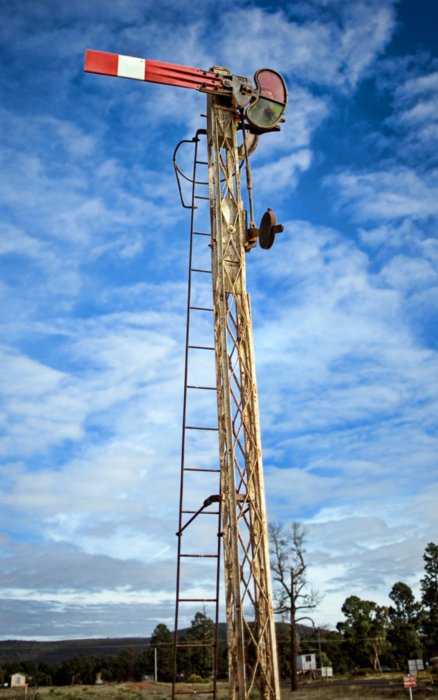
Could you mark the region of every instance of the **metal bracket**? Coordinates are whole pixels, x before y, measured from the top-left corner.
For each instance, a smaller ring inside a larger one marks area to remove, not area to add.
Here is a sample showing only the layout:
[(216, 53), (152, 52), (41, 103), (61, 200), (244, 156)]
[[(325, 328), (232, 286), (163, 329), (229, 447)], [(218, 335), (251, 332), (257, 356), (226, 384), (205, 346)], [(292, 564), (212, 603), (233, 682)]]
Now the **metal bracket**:
[(276, 234), (284, 231), (284, 225), (276, 223), (276, 216), (272, 209), (268, 208), (262, 218), (259, 228), (252, 226), (247, 229), (247, 237), (245, 247), (247, 251), (256, 246), (258, 238), (261, 249), (267, 249), (271, 248), (275, 240)]

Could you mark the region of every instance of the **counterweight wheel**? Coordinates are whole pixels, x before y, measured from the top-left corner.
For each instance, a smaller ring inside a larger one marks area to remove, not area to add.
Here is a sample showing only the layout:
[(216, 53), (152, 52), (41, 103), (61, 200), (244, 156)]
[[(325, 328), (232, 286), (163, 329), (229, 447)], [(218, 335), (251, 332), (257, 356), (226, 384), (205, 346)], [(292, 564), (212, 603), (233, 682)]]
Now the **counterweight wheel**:
[(270, 249), (274, 242), (276, 233), (283, 231), (283, 225), (277, 225), (276, 216), (272, 209), (268, 208), (261, 220), (259, 232), (259, 239), (260, 247), (264, 249)]

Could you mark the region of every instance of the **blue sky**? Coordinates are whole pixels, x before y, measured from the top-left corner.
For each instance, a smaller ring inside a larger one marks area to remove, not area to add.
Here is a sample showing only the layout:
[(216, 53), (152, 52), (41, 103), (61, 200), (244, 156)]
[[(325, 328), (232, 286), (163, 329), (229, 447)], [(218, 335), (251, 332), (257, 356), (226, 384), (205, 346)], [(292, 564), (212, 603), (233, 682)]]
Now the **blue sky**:
[(284, 74), (289, 90), (288, 118), (280, 134), (265, 135), (252, 159), (257, 221), (270, 205), (286, 228), (270, 251), (255, 249), (248, 257), (248, 285), (252, 300), (269, 520), (303, 522), (308, 529), (309, 582), (325, 596), (315, 617), (317, 624), (336, 625), (343, 600), (352, 593), (384, 604), (392, 584), (401, 579), (418, 591), (424, 545), (437, 539), (437, 220), (438, 70), (436, 55), (436, 5), (425, 0), (308, 0), (280, 3), (123, 0), (64, 3), (54, 0), (1, 1), (0, 267), (1, 322), (0, 639), (148, 635), (158, 622), (173, 623), (188, 239), (188, 215), (180, 206), (171, 163), (174, 145), (203, 125), (204, 96), (195, 92), (82, 73), (85, 48), (208, 68), (216, 63), (250, 78), (259, 67), (270, 66)]

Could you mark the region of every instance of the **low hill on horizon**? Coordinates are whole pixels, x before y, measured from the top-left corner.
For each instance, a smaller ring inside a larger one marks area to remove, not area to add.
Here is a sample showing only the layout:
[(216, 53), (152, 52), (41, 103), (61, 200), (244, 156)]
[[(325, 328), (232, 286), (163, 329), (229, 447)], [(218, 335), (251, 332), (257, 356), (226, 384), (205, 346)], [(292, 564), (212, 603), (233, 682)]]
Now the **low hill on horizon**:
[[(131, 649), (141, 652), (149, 648), (150, 637), (121, 637), (119, 638), (91, 638), (67, 640), (49, 641), (9, 640), (0, 641), (0, 664), (6, 664), (26, 662), (31, 662), (37, 665), (41, 663), (53, 664), (61, 663), (82, 655), (93, 656), (116, 656), (122, 652)], [(312, 633), (313, 629), (305, 625), (298, 624), (297, 629), (300, 636), (305, 637)], [(226, 644), (226, 623), (219, 623), (219, 641)], [(281, 628), (284, 634), (289, 625), (283, 622), (276, 622), (277, 636)], [(182, 629), (179, 633), (184, 634), (189, 629)]]
[(107, 638), (46, 641), (10, 640), (0, 641), (0, 664), (27, 661), (35, 663), (46, 663), (50, 664), (63, 662), (81, 655), (98, 656), (115, 656), (127, 649), (135, 649), (141, 652), (149, 647), (149, 637), (135, 637), (133, 638)]

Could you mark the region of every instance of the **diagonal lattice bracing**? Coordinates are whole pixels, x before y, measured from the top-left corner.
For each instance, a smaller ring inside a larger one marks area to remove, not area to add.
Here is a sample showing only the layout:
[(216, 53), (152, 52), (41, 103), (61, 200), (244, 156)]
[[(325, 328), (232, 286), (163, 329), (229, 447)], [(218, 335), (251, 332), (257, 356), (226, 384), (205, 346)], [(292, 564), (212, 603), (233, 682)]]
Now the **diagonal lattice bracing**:
[(246, 287), (245, 252), (246, 222), (240, 194), (240, 173), (237, 153), (235, 112), (224, 107), (213, 96), (209, 102), (208, 143), (212, 244), (212, 259), (219, 442), (219, 455), (221, 480), (223, 546), (230, 683), (230, 700), (248, 700), (249, 693), (257, 689), (263, 700), (278, 700), (279, 686), (276, 664), (276, 647), (272, 605), (259, 421), (250, 307)]

